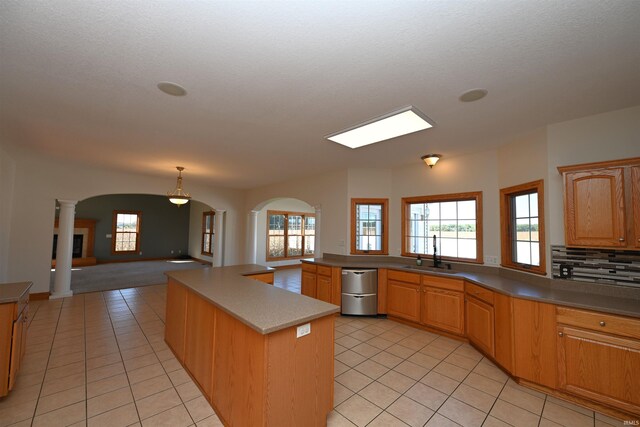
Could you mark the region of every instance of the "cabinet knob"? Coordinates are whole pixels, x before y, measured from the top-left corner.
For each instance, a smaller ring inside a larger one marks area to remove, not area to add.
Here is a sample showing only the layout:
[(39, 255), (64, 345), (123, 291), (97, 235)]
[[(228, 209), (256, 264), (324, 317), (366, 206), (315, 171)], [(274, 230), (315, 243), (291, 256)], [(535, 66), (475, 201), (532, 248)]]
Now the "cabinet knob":
[(625, 240), (625, 238), (621, 237), (620, 239), (619, 237), (619, 242), (624, 242)]
[(558, 332), (558, 335), (561, 337), (565, 336), (564, 335), (564, 333), (562, 332)]
[(606, 324), (605, 321), (601, 321), (600, 320), (599, 325), (603, 327), (607, 325)]

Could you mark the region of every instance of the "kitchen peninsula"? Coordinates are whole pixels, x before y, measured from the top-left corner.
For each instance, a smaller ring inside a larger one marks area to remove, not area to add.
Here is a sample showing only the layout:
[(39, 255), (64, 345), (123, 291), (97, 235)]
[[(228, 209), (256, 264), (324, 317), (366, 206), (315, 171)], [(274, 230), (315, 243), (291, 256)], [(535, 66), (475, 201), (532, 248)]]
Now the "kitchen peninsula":
[(271, 271), (265, 267), (250, 264), (214, 268), (168, 272), (165, 340), (185, 368), (196, 382), (225, 425), (277, 426), (290, 425), (326, 426), (326, 417), (333, 407), (333, 370), (334, 314), (340, 310), (337, 306), (286, 291), (250, 278), (259, 278)]

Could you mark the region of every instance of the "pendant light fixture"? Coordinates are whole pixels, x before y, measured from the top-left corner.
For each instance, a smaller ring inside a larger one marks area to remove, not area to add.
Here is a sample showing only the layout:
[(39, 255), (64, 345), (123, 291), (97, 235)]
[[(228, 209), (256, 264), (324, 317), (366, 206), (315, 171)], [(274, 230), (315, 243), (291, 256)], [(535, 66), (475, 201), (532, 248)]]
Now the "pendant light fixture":
[(167, 195), (171, 203), (173, 203), (179, 206), (188, 203), (191, 197), (188, 193), (184, 192), (182, 188), (182, 178), (181, 174), (185, 167), (177, 166), (176, 168), (179, 172), (177, 179), (177, 183), (176, 188), (172, 192), (168, 192)]

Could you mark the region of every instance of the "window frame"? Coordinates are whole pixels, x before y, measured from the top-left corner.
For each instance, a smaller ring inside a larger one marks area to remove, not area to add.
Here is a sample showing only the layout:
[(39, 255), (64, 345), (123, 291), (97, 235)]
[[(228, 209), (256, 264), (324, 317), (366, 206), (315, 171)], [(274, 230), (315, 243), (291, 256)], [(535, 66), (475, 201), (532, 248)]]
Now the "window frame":
[[(215, 213), (214, 209), (209, 211), (203, 211), (202, 222), (201, 245), (201, 255), (213, 256), (213, 245), (215, 230)], [(206, 221), (209, 216), (211, 217), (211, 225), (210, 232), (206, 232)], [(205, 236), (209, 234), (209, 251), (205, 251)]]
[[(542, 275), (546, 275), (546, 252), (544, 214), (544, 179), (500, 189), (500, 213), (501, 235), (501, 266), (507, 268)], [(514, 197), (527, 194), (537, 193), (538, 203), (538, 229), (539, 255), (540, 265), (536, 266), (529, 264), (518, 263), (514, 259), (514, 253), (513, 246), (514, 242), (512, 234), (514, 214), (512, 201)]]
[[(114, 255), (131, 254), (135, 254), (139, 253), (140, 249), (141, 231), (142, 211), (120, 210), (114, 210), (112, 216), (112, 233), (111, 254)], [(137, 215), (136, 228), (136, 246), (135, 250), (126, 251), (120, 250), (116, 250), (117, 232), (117, 218), (118, 214), (131, 215)]]
[[(351, 239), (350, 250), (352, 255), (388, 255), (388, 199), (384, 198), (351, 198)], [(381, 225), (382, 229), (381, 233), (382, 247), (380, 250), (358, 250), (356, 247), (357, 233), (356, 220), (356, 210), (358, 205), (382, 205), (382, 216)]]
[[(268, 210), (266, 217), (266, 248), (265, 257), (266, 261), (278, 261), (313, 257), (316, 253), (310, 254), (305, 254), (305, 238), (307, 237), (305, 227), (306, 229), (306, 219), (312, 216), (315, 220), (315, 213), (303, 212), (282, 211), (278, 210)], [(285, 256), (281, 257), (271, 257), (269, 254), (269, 240), (270, 236), (269, 231), (270, 216), (273, 215), (285, 215), (284, 224), (284, 250)], [(302, 242), (301, 240), (302, 255), (288, 256), (288, 233), (289, 215), (298, 216), (302, 216), (301, 230)], [(316, 223), (314, 221), (314, 239), (315, 237), (315, 227)]]
[(476, 259), (444, 256), (439, 256), (440, 260), (447, 261), (468, 263), (483, 264), (483, 216), (482, 191), (474, 191), (476, 192), (455, 193), (436, 195), (406, 197), (401, 199), (401, 256), (415, 257), (419, 256), (433, 259), (433, 255), (413, 253), (407, 250), (408, 237), (407, 222), (407, 213), (410, 205), (418, 203), (431, 203), (454, 202), (474, 200), (476, 203)]

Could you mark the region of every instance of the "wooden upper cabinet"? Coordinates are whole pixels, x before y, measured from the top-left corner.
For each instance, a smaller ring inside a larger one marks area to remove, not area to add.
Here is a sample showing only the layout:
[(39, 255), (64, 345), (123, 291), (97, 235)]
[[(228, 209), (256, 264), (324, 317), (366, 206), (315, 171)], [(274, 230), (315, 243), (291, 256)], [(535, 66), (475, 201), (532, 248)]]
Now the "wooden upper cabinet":
[(565, 239), (566, 247), (597, 247), (627, 249), (635, 249), (640, 247), (640, 179), (640, 157), (622, 160), (558, 167), (559, 172), (563, 174), (565, 189), (564, 197)]
[(624, 191), (624, 168), (614, 168), (601, 170), (581, 172), (573, 172), (565, 174), (565, 211), (566, 227), (565, 234), (567, 246), (592, 246), (615, 247), (626, 246)]

